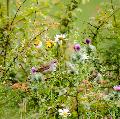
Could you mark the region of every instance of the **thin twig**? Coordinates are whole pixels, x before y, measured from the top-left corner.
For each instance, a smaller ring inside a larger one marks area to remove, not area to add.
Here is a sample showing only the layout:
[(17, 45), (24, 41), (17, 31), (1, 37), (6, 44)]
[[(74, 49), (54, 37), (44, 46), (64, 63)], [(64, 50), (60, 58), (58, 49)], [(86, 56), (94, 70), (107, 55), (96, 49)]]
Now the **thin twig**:
[[(115, 14), (113, 14), (113, 18), (114, 20), (115, 26), (117, 26)], [(113, 0), (111, 0), (111, 6), (113, 11), (115, 11), (113, 4)]]
[(78, 90), (75, 98), (76, 98), (76, 107), (77, 115), (77, 119), (79, 119), (80, 116), (79, 111), (79, 104), (78, 95), (79, 93)]
[(32, 41), (36, 39), (36, 38), (46, 31), (48, 31), (48, 28), (44, 30), (39, 33), (33, 38), (29, 41)]
[(22, 22), (25, 18), (26, 17), (27, 17), (34, 13), (35, 12), (30, 12), (32, 13), (27, 14), (24, 18), (20, 19), (12, 24), (14, 25), (20, 22), (21, 20)]
[(21, 4), (17, 10), (15, 15), (10, 25), (11, 26), (12, 26), (14, 21), (17, 16), (17, 15), (20, 10), (20, 9), (22, 6), (27, 0), (24, 0)]
[[(96, 26), (96, 31), (95, 32), (92, 39), (94, 40), (97, 36), (101, 27), (105, 24), (107, 19), (111, 18), (114, 14), (120, 10), (120, 8), (116, 9), (118, 10), (114, 10), (114, 12), (109, 16), (98, 26)], [(90, 24), (91, 26), (95, 27), (94, 25)], [(102, 21), (102, 20), (101, 19), (101, 21)]]
[(7, 1), (7, 19), (8, 29), (9, 27), (9, 5), (10, 1), (8, 0)]

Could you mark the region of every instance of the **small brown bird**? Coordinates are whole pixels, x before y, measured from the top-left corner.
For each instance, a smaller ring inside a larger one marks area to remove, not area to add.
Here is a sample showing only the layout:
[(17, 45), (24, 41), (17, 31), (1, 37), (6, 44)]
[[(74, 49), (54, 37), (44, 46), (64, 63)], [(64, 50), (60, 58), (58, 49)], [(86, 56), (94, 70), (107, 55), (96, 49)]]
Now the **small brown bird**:
[(39, 72), (43, 74), (52, 72), (56, 71), (58, 61), (56, 60), (58, 59), (55, 59), (53, 60), (49, 63), (45, 65), (41, 65), (40, 68), (37, 69), (36, 72)]

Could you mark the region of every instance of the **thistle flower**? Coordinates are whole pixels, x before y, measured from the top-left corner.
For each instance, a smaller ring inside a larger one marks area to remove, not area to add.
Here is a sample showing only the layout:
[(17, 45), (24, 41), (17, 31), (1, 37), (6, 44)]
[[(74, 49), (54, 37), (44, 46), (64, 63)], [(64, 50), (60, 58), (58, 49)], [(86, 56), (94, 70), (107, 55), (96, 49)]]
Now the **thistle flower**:
[(65, 118), (71, 115), (71, 114), (69, 110), (70, 109), (65, 108), (67, 109), (60, 109), (58, 110), (60, 117), (61, 115), (64, 119)]
[(59, 45), (63, 43), (62, 42), (65, 38), (66, 37), (65, 34), (59, 34), (61, 35), (56, 35), (55, 38), (55, 42), (59, 44)]
[(88, 44), (92, 43), (91, 42), (91, 40), (90, 39), (86, 39), (85, 43)]
[(31, 71), (33, 74), (36, 73), (36, 69), (37, 68), (33, 67), (32, 66)]
[(120, 91), (120, 85), (116, 86), (115, 86), (112, 88), (116, 91)]
[(79, 44), (75, 44), (74, 47), (75, 52), (76, 51), (80, 51), (80, 45)]

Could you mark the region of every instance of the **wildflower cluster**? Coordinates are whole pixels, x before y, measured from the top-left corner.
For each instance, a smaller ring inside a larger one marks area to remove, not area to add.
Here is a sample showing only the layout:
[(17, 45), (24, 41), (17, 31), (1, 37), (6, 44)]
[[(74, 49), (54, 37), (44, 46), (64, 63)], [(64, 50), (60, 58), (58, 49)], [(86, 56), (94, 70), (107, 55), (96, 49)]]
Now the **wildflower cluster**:
[[(43, 0), (25, 0), (21, 1), (19, 0), (13, 1), (7, 0), (6, 3), (2, 0), (2, 3), (0, 0), (0, 42), (1, 46), (0, 51), (1, 56), (0, 73), (0, 113), (0, 119), (5, 118), (6, 119), (9, 117), (13, 119), (21, 118), (28, 119), (46, 119), (44, 118), (53, 119), (93, 119), (106, 119), (110, 118), (116, 119), (120, 118), (120, 62), (120, 30), (119, 1), (103, 2), (103, 6), (96, 6), (97, 10), (96, 15), (88, 20), (83, 22), (82, 16), (85, 9), (89, 14), (91, 10), (88, 11), (87, 6), (92, 6), (95, 1), (85, 0)], [(85, 23), (84, 27), (81, 26)]]

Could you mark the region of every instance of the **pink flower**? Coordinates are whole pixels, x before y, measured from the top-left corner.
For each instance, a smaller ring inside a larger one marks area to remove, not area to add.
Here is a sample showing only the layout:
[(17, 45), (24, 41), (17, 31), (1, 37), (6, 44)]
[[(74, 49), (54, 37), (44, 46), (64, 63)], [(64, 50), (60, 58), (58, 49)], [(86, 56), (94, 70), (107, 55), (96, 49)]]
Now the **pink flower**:
[(75, 44), (74, 47), (75, 52), (76, 51), (80, 51), (80, 45), (79, 44)]
[(120, 85), (116, 86), (115, 86), (112, 88), (116, 91), (120, 91)]
[(36, 72), (36, 68), (34, 67), (32, 67), (31, 70), (32, 73), (35, 73)]

